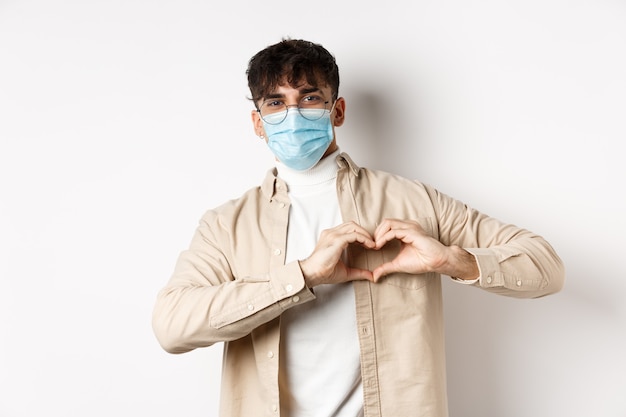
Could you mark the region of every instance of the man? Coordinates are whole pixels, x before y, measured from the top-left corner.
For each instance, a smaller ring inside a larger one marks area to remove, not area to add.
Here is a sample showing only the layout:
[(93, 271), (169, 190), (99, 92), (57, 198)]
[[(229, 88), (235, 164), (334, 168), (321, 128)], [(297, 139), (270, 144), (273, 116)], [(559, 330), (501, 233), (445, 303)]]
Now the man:
[(267, 142), (277, 161), (260, 186), (250, 190), (240, 198), (204, 213), (189, 248), (181, 254), (171, 279), (157, 297), (152, 326), (165, 351), (180, 353), (224, 341), (220, 417), (285, 416), (353, 417), (362, 416), (447, 416), (441, 283), (440, 275), (502, 295), (531, 298), (543, 296), (560, 290), (564, 280), (563, 264), (547, 242), (536, 234), (489, 217), (421, 183), (387, 173), (358, 167), (337, 145), (335, 130), (344, 123), (346, 100), (338, 95), (339, 75), (334, 57), (321, 46), (304, 40), (284, 40), (257, 53), (250, 61), (247, 73), (253, 103), (252, 120), (256, 134)]

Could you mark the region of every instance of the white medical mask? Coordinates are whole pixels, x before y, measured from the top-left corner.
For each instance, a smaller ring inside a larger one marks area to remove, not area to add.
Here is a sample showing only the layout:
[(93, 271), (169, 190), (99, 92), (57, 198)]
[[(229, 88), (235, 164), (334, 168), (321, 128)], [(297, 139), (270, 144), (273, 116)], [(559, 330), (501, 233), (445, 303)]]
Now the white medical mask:
[[(314, 120), (310, 120), (302, 116), (301, 112), (307, 112), (306, 108), (298, 110), (294, 108), (285, 110), (287, 114), (285, 119), (280, 124), (271, 124), (264, 121), (264, 129), (268, 139), (268, 146), (280, 162), (293, 169), (302, 171), (309, 169), (319, 162), (333, 140), (333, 130), (329, 110), (325, 110), (321, 118)], [(269, 116), (281, 120), (284, 116), (284, 112)]]

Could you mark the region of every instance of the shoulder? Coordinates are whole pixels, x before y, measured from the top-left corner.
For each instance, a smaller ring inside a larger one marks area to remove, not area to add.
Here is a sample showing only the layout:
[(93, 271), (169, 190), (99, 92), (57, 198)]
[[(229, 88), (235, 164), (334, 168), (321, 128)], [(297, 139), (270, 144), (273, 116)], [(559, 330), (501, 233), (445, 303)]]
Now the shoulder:
[(339, 155), (337, 159), (340, 169), (343, 169), (346, 173), (351, 174), (355, 177), (357, 181), (366, 182), (370, 182), (374, 184), (385, 185), (396, 185), (406, 187), (424, 189), (428, 186), (418, 180), (410, 179), (397, 174), (386, 171), (358, 166), (350, 157), (347, 153), (344, 152)]
[(433, 188), (419, 180), (407, 178), (397, 174), (381, 170), (366, 168), (360, 168), (357, 180), (358, 181), (371, 187), (381, 188), (390, 191), (402, 190), (430, 194), (430, 192)]
[(250, 188), (238, 197), (228, 200), (221, 204), (207, 211), (205, 215), (232, 215), (238, 213), (243, 210), (257, 207), (264, 202), (270, 202), (275, 193), (275, 187), (279, 181), (277, 177), (276, 169), (272, 168), (267, 171), (265, 177), (259, 186), (255, 186)]
[(205, 211), (202, 217), (202, 221), (215, 221), (219, 219), (222, 221), (229, 219), (235, 219), (239, 216), (244, 215), (248, 212), (259, 207), (260, 203), (263, 199), (263, 195), (260, 185), (249, 189), (239, 196), (239, 197), (228, 200), (217, 206), (209, 209)]

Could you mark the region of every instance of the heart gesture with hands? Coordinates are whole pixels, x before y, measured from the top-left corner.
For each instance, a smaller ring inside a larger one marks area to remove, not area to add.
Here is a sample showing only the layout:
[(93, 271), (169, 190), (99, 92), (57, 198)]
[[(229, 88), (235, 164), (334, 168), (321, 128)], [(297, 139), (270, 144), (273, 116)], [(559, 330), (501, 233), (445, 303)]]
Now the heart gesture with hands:
[(479, 276), (478, 267), (474, 258), (470, 253), (457, 246), (447, 246), (428, 235), (420, 225), (414, 221), (391, 219), (385, 219), (376, 229), (374, 233), (374, 239), (376, 243), (375, 249), (379, 249), (392, 240), (396, 239), (400, 241), (401, 245), (400, 251), (394, 259), (378, 266), (373, 272), (374, 282), (388, 274), (396, 272), (418, 274), (429, 272), (435, 272), (464, 279), (473, 279)]
[[(474, 279), (480, 274), (475, 258), (468, 252), (457, 246), (446, 246), (427, 234), (417, 222), (397, 219), (384, 219), (376, 229), (373, 237), (362, 227), (351, 221), (323, 232), (312, 254), (299, 263), (308, 286), (313, 287), (321, 284), (338, 283), (356, 280), (368, 280), (376, 283), (383, 276), (396, 272), (415, 274), (434, 272), (464, 279)], [(347, 266), (341, 259), (342, 254), (349, 244), (357, 243), (368, 249), (380, 250), (391, 240), (398, 240), (401, 244), (400, 251), (394, 259), (378, 266), (372, 271)]]
[(320, 238), (312, 254), (306, 259), (300, 262), (300, 266), (308, 286), (312, 287), (322, 284), (336, 284), (349, 281), (360, 280), (367, 280), (374, 281), (372, 271), (347, 266), (341, 259), (343, 253), (349, 244), (357, 243), (368, 249), (374, 249), (376, 244), (369, 233), (357, 223), (350, 221), (330, 229), (325, 230), (320, 234)]

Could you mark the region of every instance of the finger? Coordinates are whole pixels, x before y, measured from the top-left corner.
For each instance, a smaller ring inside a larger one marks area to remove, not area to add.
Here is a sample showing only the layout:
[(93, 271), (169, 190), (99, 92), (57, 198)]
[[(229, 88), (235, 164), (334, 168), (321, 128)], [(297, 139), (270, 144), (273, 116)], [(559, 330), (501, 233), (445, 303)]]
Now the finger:
[(377, 226), (374, 232), (374, 238), (376, 238), (381, 235), (388, 231), (390, 228), (390, 219), (383, 219), (383, 221), (379, 224)]
[(397, 219), (386, 218), (378, 225), (374, 233), (375, 240), (392, 230), (401, 229), (405, 228), (408, 224), (404, 221)]
[(389, 262), (381, 264), (372, 271), (372, 277), (374, 282), (378, 282), (379, 279), (385, 276), (395, 272), (399, 272), (397, 266), (392, 262)]
[(349, 222), (342, 225), (336, 230), (338, 232), (334, 238), (338, 239), (345, 243), (345, 244), (357, 242), (362, 245), (369, 248), (374, 248), (376, 243), (368, 231), (359, 225), (353, 222)]
[(406, 243), (411, 243), (410, 232), (408, 229), (390, 229), (385, 232), (382, 232), (375, 236), (375, 240), (376, 248), (379, 249), (386, 245), (389, 242), (393, 240), (399, 240)]
[(371, 249), (376, 247), (376, 242), (371, 238), (369, 234), (366, 234), (355, 232), (354, 233), (350, 235), (351, 239), (349, 243), (358, 243), (367, 248)]
[(376, 242), (377, 248), (380, 248), (393, 239), (397, 239), (407, 243), (413, 242), (417, 236), (425, 234), (424, 230), (418, 223), (410, 221), (405, 221), (394, 219), (387, 219), (375, 230), (374, 238)]
[(362, 280), (366, 280), (374, 282), (374, 277), (373, 272), (365, 269), (353, 268), (347, 267), (347, 275), (348, 281)]
[(375, 234), (380, 233), (384, 233), (389, 230), (394, 229), (413, 229), (422, 230), (421, 226), (417, 222), (409, 220), (405, 220), (390, 218), (385, 218), (376, 229)]

